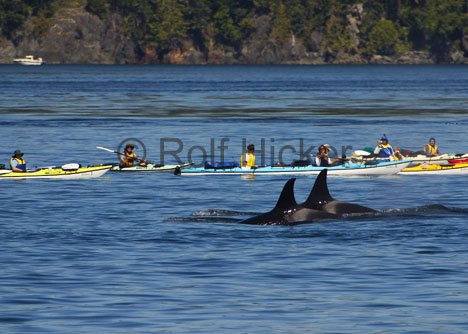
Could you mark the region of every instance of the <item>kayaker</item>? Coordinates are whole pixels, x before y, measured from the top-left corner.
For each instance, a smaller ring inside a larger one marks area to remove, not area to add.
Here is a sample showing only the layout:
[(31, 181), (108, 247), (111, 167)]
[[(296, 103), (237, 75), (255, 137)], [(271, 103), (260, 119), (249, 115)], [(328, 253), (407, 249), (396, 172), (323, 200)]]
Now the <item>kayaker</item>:
[(253, 167), (257, 167), (255, 164), (255, 153), (254, 155), (255, 148), (253, 144), (249, 144), (247, 147), (247, 152), (241, 155), (240, 161), (241, 167), (248, 167), (252, 168)]
[(437, 156), (441, 154), (437, 145), (436, 142), (435, 138), (431, 137), (429, 140), (429, 143), (424, 146), (424, 151), (426, 156), (428, 157), (432, 157)]
[(399, 160), (398, 156), (395, 153), (391, 145), (389, 144), (388, 139), (385, 134), (384, 134), (378, 142), (377, 145), (374, 150), (374, 155), (380, 158), (387, 158), (391, 160), (391, 161), (395, 160)]
[(400, 148), (399, 147), (395, 147), (394, 152), (395, 161), (396, 160), (403, 160), (405, 158), (401, 152)]
[(315, 165), (318, 166), (324, 167), (336, 165), (338, 163), (342, 161), (343, 160), (338, 158), (333, 160), (329, 157), (329, 153), (330, 149), (329, 150), (330, 145), (326, 144), (324, 144), (319, 146), (315, 159)]
[(26, 166), (26, 162), (23, 158), (24, 153), (23, 153), (19, 150), (15, 150), (14, 154), (10, 160), (10, 167), (13, 172), (26, 172), (27, 170)]
[(132, 151), (135, 147), (135, 145), (130, 143), (126, 145), (123, 154), (119, 155), (120, 165), (119, 163), (120, 168), (130, 167), (134, 166), (135, 161), (139, 161), (142, 163), (139, 165), (146, 165), (146, 161), (141, 159), (138, 159), (137, 155)]

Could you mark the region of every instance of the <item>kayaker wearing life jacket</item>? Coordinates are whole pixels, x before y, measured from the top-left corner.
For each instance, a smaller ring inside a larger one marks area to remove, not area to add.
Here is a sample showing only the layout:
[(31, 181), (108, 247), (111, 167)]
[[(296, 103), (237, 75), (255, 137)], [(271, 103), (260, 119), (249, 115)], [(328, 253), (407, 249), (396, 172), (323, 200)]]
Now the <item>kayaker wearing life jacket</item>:
[(424, 151), (426, 156), (428, 157), (432, 157), (440, 155), (440, 152), (438, 146), (437, 147), (435, 138), (432, 137), (429, 139), (429, 143), (424, 146)]
[(329, 151), (328, 147), (324, 145), (320, 145), (317, 152), (315, 159), (315, 165), (324, 167), (333, 165), (332, 164), (332, 160), (329, 157), (328, 155)]
[(342, 159), (339, 158), (335, 159), (331, 159), (329, 156), (330, 149), (330, 145), (328, 144), (324, 144), (319, 146), (315, 159), (315, 164), (316, 166), (325, 167), (337, 165), (337, 164), (342, 162)]
[(133, 151), (136, 145), (128, 143), (130, 144), (126, 144), (124, 151), (122, 155), (119, 155), (120, 165), (119, 163), (120, 168), (130, 167), (134, 166), (134, 162), (137, 161), (141, 161), (142, 163), (146, 163), (146, 161), (140, 159), (139, 160), (137, 156)]
[(388, 139), (385, 134), (384, 134), (378, 143), (374, 150), (374, 155), (375, 155), (380, 158), (387, 158), (391, 160), (391, 161), (395, 160), (399, 160), (399, 157), (395, 155), (395, 153), (391, 145), (389, 144)]
[(10, 167), (13, 172), (25, 172), (27, 171), (26, 166), (26, 161), (22, 158), (24, 154), (20, 150), (16, 150), (10, 160)]
[(248, 167), (253, 168), (251, 167), (256, 167), (255, 162), (255, 157), (254, 152), (255, 148), (253, 144), (249, 144), (247, 147), (247, 152), (241, 155), (240, 161), (241, 167)]

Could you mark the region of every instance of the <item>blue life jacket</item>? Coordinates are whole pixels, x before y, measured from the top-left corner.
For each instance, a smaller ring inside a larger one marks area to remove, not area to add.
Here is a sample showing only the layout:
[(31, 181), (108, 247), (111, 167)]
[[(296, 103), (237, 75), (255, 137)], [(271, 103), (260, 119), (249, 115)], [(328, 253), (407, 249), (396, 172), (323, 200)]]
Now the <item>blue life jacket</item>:
[(381, 145), (382, 147), (379, 152), (378, 156), (381, 157), (388, 157), (392, 156), (394, 152), (393, 151), (392, 147), (388, 144), (384, 145)]
[(22, 170), (22, 171), (26, 171), (26, 161), (24, 159), (20, 158), (12, 157), (10, 160), (10, 167), (13, 171), (13, 162), (15, 161), (17, 162), (15, 167)]

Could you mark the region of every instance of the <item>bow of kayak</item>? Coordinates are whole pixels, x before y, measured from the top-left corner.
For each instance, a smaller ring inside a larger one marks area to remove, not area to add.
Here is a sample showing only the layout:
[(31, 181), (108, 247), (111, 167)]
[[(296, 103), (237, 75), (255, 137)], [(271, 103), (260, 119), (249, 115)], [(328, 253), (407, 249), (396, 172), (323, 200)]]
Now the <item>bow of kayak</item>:
[(14, 172), (10, 170), (4, 170), (0, 171), (0, 179), (27, 179), (31, 178), (36, 179), (85, 179), (101, 177), (111, 169), (113, 165), (99, 165), (95, 166), (79, 167), (75, 169), (72, 169), (60, 167), (51, 167), (43, 168), (36, 170), (24, 172)]

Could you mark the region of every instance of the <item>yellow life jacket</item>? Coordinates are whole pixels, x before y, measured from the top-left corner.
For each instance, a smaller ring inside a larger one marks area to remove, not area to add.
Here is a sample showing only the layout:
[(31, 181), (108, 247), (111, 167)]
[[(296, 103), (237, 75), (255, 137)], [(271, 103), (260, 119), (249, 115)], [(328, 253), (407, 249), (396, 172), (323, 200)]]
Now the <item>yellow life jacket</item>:
[(135, 153), (134, 152), (130, 153), (129, 153), (125, 151), (124, 154), (126, 159), (121, 161), (121, 166), (124, 167), (131, 167), (135, 164), (132, 163), (134, 162), (128, 159), (129, 158), (135, 158), (137, 157)]
[(13, 157), (10, 160), (10, 168), (13, 169), (13, 161), (16, 161), (17, 163), (16, 168), (20, 169), (24, 171), (26, 171), (26, 162), (23, 158), (19, 158)]
[(424, 147), (424, 152), (425, 150), (426, 155), (434, 156), (438, 155), (438, 147), (436, 144), (434, 147), (428, 144), (427, 143)]
[(252, 153), (248, 153), (250, 152), (243, 154), (242, 155), (240, 159), (240, 165), (243, 167), (254, 167), (255, 165), (255, 155)]

